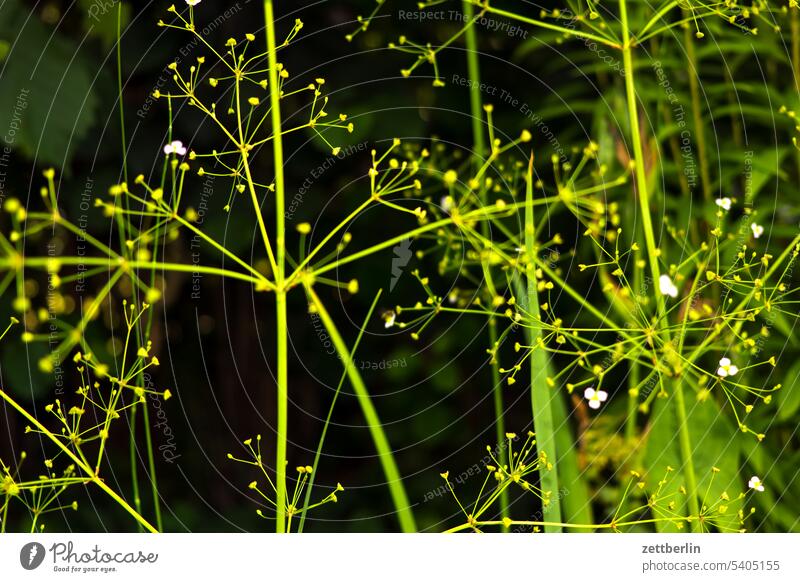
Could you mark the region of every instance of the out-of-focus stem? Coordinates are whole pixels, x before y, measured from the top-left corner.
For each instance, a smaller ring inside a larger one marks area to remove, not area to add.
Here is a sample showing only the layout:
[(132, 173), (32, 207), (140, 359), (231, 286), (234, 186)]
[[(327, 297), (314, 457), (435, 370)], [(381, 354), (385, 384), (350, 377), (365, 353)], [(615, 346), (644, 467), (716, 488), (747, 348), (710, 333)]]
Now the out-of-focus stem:
[[(474, 168), (478, 169), (483, 165), (486, 148), (482, 123), (483, 113), (483, 105), (480, 88), (480, 71), (476, 33), (473, 25), (465, 30), (466, 53), (468, 74), (471, 81), (469, 86)], [(496, 452), (501, 463), (507, 463), (504, 414), (505, 410), (503, 394), (503, 386), (497, 358), (494, 352), (497, 348), (498, 337), (495, 318), (490, 318), (488, 323), (489, 349), (493, 351), (490, 361), (491, 377), (495, 418)], [(469, 22), (474, 18), (474, 7), (470, 0), (463, 0), (464, 19)], [(501, 517), (508, 517), (508, 493), (504, 488), (500, 497)], [(485, 238), (489, 238), (490, 224), (484, 220), (481, 224), (481, 233)], [(485, 188), (480, 188), (481, 203), (486, 204)], [(490, 269), (485, 269), (487, 276), (491, 277)]]

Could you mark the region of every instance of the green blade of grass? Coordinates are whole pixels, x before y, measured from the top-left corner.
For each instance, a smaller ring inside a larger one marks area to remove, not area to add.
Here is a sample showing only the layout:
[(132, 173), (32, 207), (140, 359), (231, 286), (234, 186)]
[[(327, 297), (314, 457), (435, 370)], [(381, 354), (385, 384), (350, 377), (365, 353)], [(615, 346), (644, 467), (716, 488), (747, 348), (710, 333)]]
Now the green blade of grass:
[(311, 286), (306, 284), (306, 291), (311, 302), (315, 308), (327, 331), (342, 362), (363, 413), (385, 475), (401, 528), (404, 533), (416, 532), (416, 524), (401, 477), (390, 446), (381, 422), (372, 402), (368, 391), (347, 347), (330, 315)]
[[(315, 481), (317, 470), (328, 428), (332, 417), (333, 411), (342, 387), (347, 376), (346, 369), (342, 374), (332, 399), (318, 444), (312, 466), (312, 470), (306, 490), (303, 507), (308, 507), (311, 501), (311, 494)], [(351, 356), (355, 355), (360, 343), (367, 325), (371, 318), (383, 290), (379, 290), (374, 299), (361, 327), (351, 352)], [(307, 514), (308, 513), (303, 511), (298, 528), (298, 533), (302, 533)]]
[[(524, 230), (525, 249), (528, 259), (526, 275), (526, 286), (516, 277), (518, 300), (520, 305), (530, 316), (531, 326), (526, 329), (529, 345), (533, 346), (530, 358), (530, 387), (534, 426), (539, 454), (546, 455), (546, 461), (541, 464), (540, 475), (541, 487), (545, 492), (549, 492), (549, 500), (545, 501), (543, 508), (543, 521), (558, 523), (562, 521), (556, 449), (555, 427), (551, 405), (552, 394), (546, 380), (549, 375), (549, 363), (547, 354), (544, 350), (534, 348), (542, 338), (542, 328), (536, 324), (539, 319), (539, 302), (535, 274), (535, 223), (533, 214), (532, 155), (529, 162), (527, 178)], [(546, 532), (562, 532), (562, 527), (555, 525), (549, 525), (544, 527)]]
[[(555, 448), (558, 461), (557, 471), (560, 489), (558, 493), (562, 506), (561, 508), (565, 522), (577, 524), (589, 524), (593, 523), (589, 490), (580, 470), (575, 445), (576, 441), (568, 419), (568, 413), (565, 401), (561, 394), (553, 396), (551, 402), (552, 414), (555, 427)], [(577, 532), (588, 533), (592, 530), (577, 529)]]

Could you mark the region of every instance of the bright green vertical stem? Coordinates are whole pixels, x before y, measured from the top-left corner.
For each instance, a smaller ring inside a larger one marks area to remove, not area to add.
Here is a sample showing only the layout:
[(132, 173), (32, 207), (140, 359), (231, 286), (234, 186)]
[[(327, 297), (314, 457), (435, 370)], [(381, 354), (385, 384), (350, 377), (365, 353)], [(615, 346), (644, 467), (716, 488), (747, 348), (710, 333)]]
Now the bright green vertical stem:
[(411, 533), (416, 531), (416, 524), (400, 474), (382, 424), (372, 403), (369, 393), (346, 345), (328, 312), (311, 286), (306, 286), (307, 293), (323, 324), (330, 336), (338, 355), (343, 363), (359, 404), (363, 413), (383, 469), (401, 528), (404, 533)]
[[(469, 88), (473, 145), (473, 156), (476, 170), (483, 166), (483, 158), (486, 154), (485, 138), (482, 124), (483, 106), (480, 88), (480, 71), (476, 33), (474, 25), (468, 27), (465, 32), (467, 67), (470, 80)], [(495, 353), (490, 362), (493, 397), (497, 451), (500, 462), (507, 463), (504, 412), (503, 385), (499, 371), (499, 364)], [(498, 337), (495, 318), (491, 318), (488, 323), (488, 329), (490, 349), (496, 350)], [(474, 6), (470, 0), (462, 0), (465, 21), (471, 22), (474, 17)], [(500, 497), (501, 517), (508, 517), (508, 491), (504, 488)], [(481, 221), (481, 231), (484, 238), (489, 238), (490, 224), (486, 221)], [(486, 204), (485, 189), (480, 187), (481, 204)], [(487, 268), (486, 272), (490, 277), (490, 272)]]
[[(660, 267), (658, 261), (658, 249), (656, 245), (650, 210), (650, 204), (643, 150), (638, 117), (632, 50), (626, 0), (619, 0), (620, 18), (623, 40), (622, 48), (625, 77), (627, 106), (635, 165), (636, 191), (639, 203), (652, 283), (651, 287), (656, 295), (659, 326), (665, 343), (671, 342), (669, 325), (665, 315), (664, 296), (657, 291), (660, 274)], [(694, 516), (699, 516), (699, 506), (697, 496), (697, 483), (694, 469), (690, 436), (688, 431), (686, 407), (682, 384), (679, 380), (674, 383), (674, 401), (679, 430), (679, 442), (687, 491), (690, 514)], [(696, 519), (692, 521), (692, 529), (699, 532), (699, 525)]]
[[(630, 33), (628, 26), (626, 0), (620, 0), (620, 11), (623, 33), (623, 59), (625, 70), (625, 76), (627, 107), (635, 165), (636, 193), (639, 202), (649, 264), (653, 285), (657, 284), (660, 274), (660, 267), (658, 263), (658, 251), (655, 239), (650, 210), (649, 194), (647, 185), (646, 170), (644, 166), (644, 156), (638, 116)], [(664, 310), (663, 297), (658, 294), (658, 309), (660, 315)]]
[[(541, 463), (540, 474), (541, 488), (549, 494), (549, 501), (544, 504), (543, 513), (544, 521), (562, 522), (556, 447), (555, 428), (551, 406), (552, 394), (547, 382), (549, 374), (549, 364), (547, 352), (537, 345), (542, 339), (542, 330), (539, 324), (540, 311), (535, 270), (536, 245), (535, 240), (535, 222), (533, 212), (533, 161), (532, 156), (528, 168), (524, 227), (525, 250), (528, 257), (525, 294), (522, 298), (522, 307), (528, 312), (530, 319), (529, 341), (533, 350), (530, 356), (530, 385), (534, 427), (539, 454), (545, 453), (546, 460)], [(561, 532), (561, 527), (557, 525), (547, 525), (544, 530), (548, 532)]]
[(284, 206), (285, 200), (283, 164), (282, 132), (280, 106), (280, 88), (277, 67), (277, 49), (275, 36), (273, 0), (264, 0), (264, 6), (269, 72), (269, 84), (275, 181), (276, 217), (276, 262), (277, 270), (275, 274), (276, 290), (277, 376), (277, 432), (276, 455), (276, 494), (277, 498), (276, 519), (276, 531), (283, 534), (286, 530), (285, 514), (286, 492), (286, 453), (288, 425), (288, 386), (287, 313), (285, 281), (285, 225)]
[[(480, 89), (480, 74), (476, 33), (474, 25), (468, 27), (465, 32), (466, 51), (468, 72), (471, 82), (469, 87), (471, 110), (471, 120), (474, 145), (474, 154), (480, 159), (486, 154), (486, 150), (482, 122), (482, 101)], [(464, 21), (471, 21), (474, 17), (474, 6), (470, 0), (463, 0)]]

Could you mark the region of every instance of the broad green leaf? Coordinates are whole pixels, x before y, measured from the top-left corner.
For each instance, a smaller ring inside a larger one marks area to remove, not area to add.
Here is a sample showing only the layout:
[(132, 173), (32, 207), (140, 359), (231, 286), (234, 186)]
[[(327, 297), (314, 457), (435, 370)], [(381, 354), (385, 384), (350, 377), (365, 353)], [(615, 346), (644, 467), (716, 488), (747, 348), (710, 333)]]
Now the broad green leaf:
[(34, 157), (43, 164), (65, 167), (89, 130), (99, 103), (93, 90), (94, 74), (91, 67), (73, 42), (54, 34), (35, 18), (31, 17), (16, 3), (7, 2), (0, 10), (0, 38), (12, 43), (0, 77), (0, 128), (14, 127), (13, 147), (30, 157)]
[(99, 2), (95, 0), (79, 0), (81, 7), (85, 10), (83, 24), (85, 30), (90, 34), (99, 38), (107, 49), (115, 45), (117, 34), (117, 10), (121, 7), (121, 28), (124, 32), (125, 25), (130, 21), (131, 7), (120, 0), (116, 2)]
[(783, 421), (793, 418), (800, 407), (800, 361), (797, 361), (788, 371), (782, 383), (782, 388), (776, 393), (776, 399), (778, 410), (778, 418)]

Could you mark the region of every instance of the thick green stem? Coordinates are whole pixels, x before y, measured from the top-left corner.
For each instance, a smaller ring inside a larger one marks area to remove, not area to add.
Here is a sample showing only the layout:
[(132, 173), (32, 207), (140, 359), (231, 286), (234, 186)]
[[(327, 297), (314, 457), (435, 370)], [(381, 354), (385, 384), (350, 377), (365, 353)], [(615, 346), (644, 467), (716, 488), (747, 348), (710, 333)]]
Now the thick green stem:
[[(480, 86), (480, 73), (476, 33), (474, 26), (469, 26), (465, 32), (466, 53), (468, 73), (471, 82), (469, 87), (471, 111), (471, 123), (474, 148), (473, 156), (482, 162), (482, 158), (486, 153), (485, 141), (482, 124), (482, 102)], [(474, 7), (470, 0), (463, 0), (464, 19), (470, 22), (474, 17)]]
[(273, 4), (272, 0), (264, 0), (264, 7), (269, 73), (269, 84), (273, 146), (273, 157), (275, 177), (276, 221), (276, 268), (275, 278), (276, 288), (277, 380), (277, 432), (276, 455), (276, 531), (283, 534), (286, 530), (286, 457), (288, 422), (288, 386), (287, 313), (285, 281), (285, 216), (284, 212), (285, 192), (283, 169), (283, 157), (280, 103), (280, 86), (278, 76), (277, 50), (275, 32)]
[(326, 329), (343, 364), (360, 406), (378, 454), (390, 491), (401, 528), (404, 533), (411, 533), (416, 531), (416, 524), (406, 492), (389, 443), (384, 431), (383, 426), (370, 398), (369, 393), (353, 360), (352, 356), (328, 312), (311, 286), (307, 284), (306, 291), (312, 304)]
[(524, 16), (485, 4), (482, 5), (483, 10), (488, 13), (493, 14), (507, 18), (564, 34), (565, 36), (589, 40), (614, 48), (619, 48), (618, 44), (609, 38), (595, 34), (581, 31), (582, 30), (568, 28), (550, 23), (550, 22), (536, 19)]
[(281, 291), (276, 294), (277, 358), (277, 427), (276, 460), (276, 494), (277, 498), (276, 529), (277, 533), (286, 533), (285, 513), (286, 507), (286, 460), (288, 420), (287, 347), (287, 320), (286, 293)]
[[(656, 244), (652, 222), (644, 156), (639, 124), (632, 50), (626, 0), (619, 0), (620, 17), (623, 39), (622, 53), (625, 72), (626, 98), (635, 165), (636, 192), (639, 202), (648, 260), (653, 287), (658, 286), (660, 277), (659, 252)], [(686, 408), (682, 383), (678, 380), (674, 384), (674, 401), (679, 431), (679, 441), (687, 492), (690, 514), (699, 517), (699, 507), (697, 495), (697, 483), (694, 468), (690, 436), (688, 430)], [(669, 325), (665, 315), (664, 296), (656, 291), (658, 319), (665, 342), (670, 343)], [(692, 520), (692, 531), (699, 531), (699, 524), (697, 520)]]

